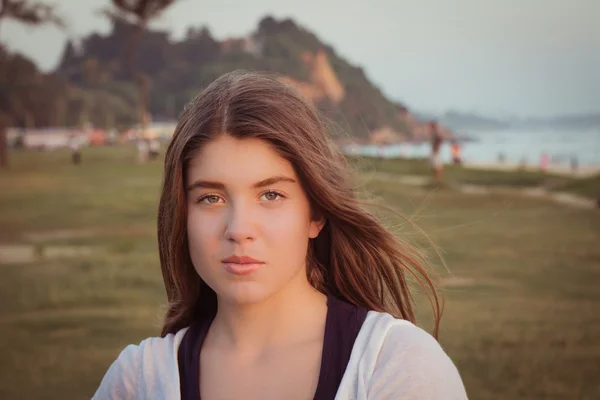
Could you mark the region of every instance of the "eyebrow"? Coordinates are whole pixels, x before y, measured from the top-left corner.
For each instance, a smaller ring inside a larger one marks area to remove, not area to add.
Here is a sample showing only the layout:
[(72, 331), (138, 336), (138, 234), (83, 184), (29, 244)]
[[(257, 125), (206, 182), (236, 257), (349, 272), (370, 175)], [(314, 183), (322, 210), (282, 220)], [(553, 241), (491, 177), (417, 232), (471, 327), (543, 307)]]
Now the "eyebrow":
[[(284, 182), (296, 183), (295, 179), (285, 176), (281, 175), (277, 175), (260, 181), (252, 185), (253, 189), (257, 189), (273, 185), (277, 183)], [(204, 188), (221, 190), (225, 190), (225, 186), (222, 182), (197, 180), (188, 186), (187, 190), (191, 191), (197, 188)]]

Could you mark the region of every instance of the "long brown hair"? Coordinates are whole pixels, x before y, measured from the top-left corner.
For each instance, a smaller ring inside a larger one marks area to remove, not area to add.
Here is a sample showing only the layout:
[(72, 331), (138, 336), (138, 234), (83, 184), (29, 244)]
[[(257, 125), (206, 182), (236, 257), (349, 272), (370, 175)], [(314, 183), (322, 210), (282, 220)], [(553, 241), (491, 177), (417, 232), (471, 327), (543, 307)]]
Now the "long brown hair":
[(280, 155), (292, 164), (307, 195), (314, 216), (324, 218), (326, 222), (318, 237), (310, 241), (307, 259), (307, 278), (317, 290), (371, 310), (387, 312), (396, 317), (415, 322), (412, 299), (406, 276), (411, 275), (427, 293), (433, 308), (435, 325), (433, 334), (436, 338), (442, 311), (436, 288), (428, 272), (426, 260), (415, 249), (401, 241), (372, 214), (363, 207), (353, 186), (352, 171), (343, 155), (328, 137), (326, 125), (314, 107), (300, 96), (294, 89), (272, 77), (257, 73), (233, 72), (220, 77), (202, 91), (183, 111), (166, 154), (163, 184), (158, 213), (158, 239), (161, 267), (169, 304), (161, 334), (174, 333), (187, 326), (196, 318), (214, 316), (217, 308), (216, 293), (199, 277), (189, 255), (186, 221), (187, 216), (185, 182), (187, 165), (203, 144), (219, 135), (226, 134), (236, 138), (258, 138), (269, 142)]

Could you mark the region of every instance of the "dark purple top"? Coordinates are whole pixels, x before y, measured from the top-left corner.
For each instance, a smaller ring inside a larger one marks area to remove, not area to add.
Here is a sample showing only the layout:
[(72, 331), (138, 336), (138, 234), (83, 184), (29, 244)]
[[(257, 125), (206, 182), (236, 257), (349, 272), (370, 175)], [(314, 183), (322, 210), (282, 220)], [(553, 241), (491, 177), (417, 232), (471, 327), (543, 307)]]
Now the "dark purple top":
[[(328, 306), (319, 378), (314, 399), (319, 400), (330, 400), (334, 399), (350, 358), (354, 343), (366, 317), (368, 310), (347, 303), (332, 296), (328, 296)], [(200, 400), (199, 384), (200, 368), (200, 353), (203, 342), (212, 321), (210, 318), (202, 321), (197, 321), (190, 325), (178, 349), (178, 358), (181, 400)]]

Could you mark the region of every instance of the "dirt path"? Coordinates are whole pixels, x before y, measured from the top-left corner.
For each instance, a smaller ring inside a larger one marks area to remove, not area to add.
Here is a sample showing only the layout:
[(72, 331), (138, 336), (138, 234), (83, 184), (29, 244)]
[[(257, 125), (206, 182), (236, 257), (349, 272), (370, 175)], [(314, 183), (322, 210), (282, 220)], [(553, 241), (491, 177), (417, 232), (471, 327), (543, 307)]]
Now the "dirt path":
[(90, 246), (85, 246), (51, 245), (39, 247), (29, 244), (0, 244), (0, 264), (25, 264), (37, 261), (41, 258), (48, 259), (53, 259), (70, 257), (87, 256), (99, 250)]

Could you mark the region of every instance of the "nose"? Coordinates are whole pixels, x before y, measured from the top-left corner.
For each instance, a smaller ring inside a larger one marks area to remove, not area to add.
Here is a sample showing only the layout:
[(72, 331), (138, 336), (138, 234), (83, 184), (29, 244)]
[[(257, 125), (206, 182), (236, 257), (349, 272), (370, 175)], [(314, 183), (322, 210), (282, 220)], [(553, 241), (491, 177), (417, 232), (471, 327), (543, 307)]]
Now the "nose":
[(246, 205), (240, 203), (236, 204), (234, 203), (229, 209), (226, 227), (225, 236), (226, 240), (238, 244), (249, 241), (253, 241), (256, 237), (251, 209)]

